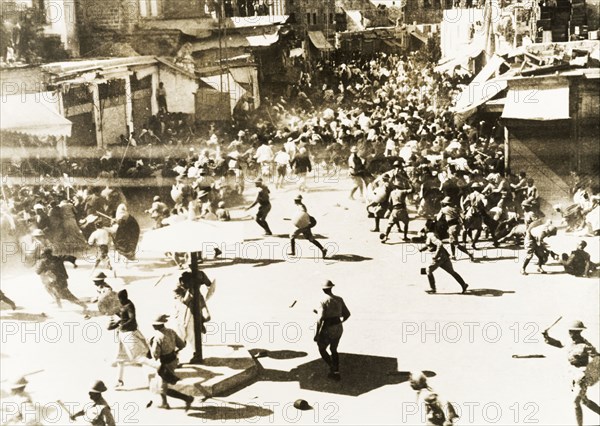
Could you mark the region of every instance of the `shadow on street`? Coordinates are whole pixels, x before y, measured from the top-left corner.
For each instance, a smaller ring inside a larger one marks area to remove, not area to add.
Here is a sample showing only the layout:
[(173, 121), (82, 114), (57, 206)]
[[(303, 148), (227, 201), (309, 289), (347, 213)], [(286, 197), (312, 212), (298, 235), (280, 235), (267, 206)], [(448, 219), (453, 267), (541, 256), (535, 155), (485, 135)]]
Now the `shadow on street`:
[(323, 360), (317, 359), (303, 364), (288, 372), (276, 370), (262, 370), (257, 381), (286, 382), (298, 381), (301, 389), (351, 396), (359, 396), (384, 386), (399, 384), (409, 380), (409, 372), (398, 372), (398, 363), (396, 358), (354, 354), (340, 354), (341, 381), (333, 381), (327, 377), (329, 371)]

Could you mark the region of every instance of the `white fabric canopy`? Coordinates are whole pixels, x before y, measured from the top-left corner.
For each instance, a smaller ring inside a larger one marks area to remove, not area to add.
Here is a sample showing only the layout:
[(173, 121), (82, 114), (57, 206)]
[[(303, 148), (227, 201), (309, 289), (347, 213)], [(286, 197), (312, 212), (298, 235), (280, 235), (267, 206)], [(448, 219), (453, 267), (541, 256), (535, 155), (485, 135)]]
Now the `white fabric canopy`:
[(515, 119), (545, 121), (569, 119), (569, 86), (552, 88), (515, 88), (509, 89), (507, 96), (502, 118), (507, 119)]
[(4, 131), (20, 133), (36, 136), (71, 137), (71, 131), (72, 123), (58, 113), (58, 97), (50, 91), (41, 93), (2, 96), (1, 102), (0, 119), (0, 129)]

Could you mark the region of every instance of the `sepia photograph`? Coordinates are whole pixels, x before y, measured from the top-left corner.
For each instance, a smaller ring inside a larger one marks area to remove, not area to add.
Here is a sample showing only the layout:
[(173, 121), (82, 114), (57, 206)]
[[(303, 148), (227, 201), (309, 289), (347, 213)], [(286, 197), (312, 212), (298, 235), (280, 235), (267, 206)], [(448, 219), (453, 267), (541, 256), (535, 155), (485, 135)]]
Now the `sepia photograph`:
[(0, 426), (374, 425), (433, 426), (600, 426), (600, 0), (0, 0)]

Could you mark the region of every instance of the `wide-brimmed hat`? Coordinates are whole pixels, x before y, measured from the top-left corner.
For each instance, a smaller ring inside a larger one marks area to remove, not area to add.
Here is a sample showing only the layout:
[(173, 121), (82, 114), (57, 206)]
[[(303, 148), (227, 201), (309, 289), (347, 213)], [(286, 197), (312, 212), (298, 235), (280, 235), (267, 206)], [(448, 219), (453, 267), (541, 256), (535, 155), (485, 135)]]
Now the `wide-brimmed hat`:
[(435, 393), (431, 393), (425, 397), (424, 400), (425, 402), (429, 403), (433, 403), (438, 399), (438, 395)]
[(200, 199), (205, 197), (210, 193), (205, 190), (200, 190), (202, 191), (199, 191), (197, 195), (197, 199)]
[(160, 201), (161, 200), (160, 196), (154, 196), (153, 201), (156, 202)]
[(586, 329), (586, 328), (582, 321), (578, 320), (576, 320), (572, 322), (569, 327), (569, 331), (574, 330), (574, 331), (576, 330), (581, 331)]
[(307, 410), (311, 410), (312, 408), (308, 403), (307, 401), (302, 399), (299, 399), (295, 401), (293, 405), (296, 409), (304, 411)]
[(154, 320), (152, 324), (155, 325), (163, 325), (168, 322), (168, 320), (169, 316), (166, 314), (161, 314)]
[(299, 194), (293, 199), (296, 201), (301, 201), (303, 200), (303, 196), (300, 194)]
[(441, 204), (445, 204), (447, 205), (452, 203), (452, 201), (450, 197), (444, 197), (446, 198), (442, 199)]
[(327, 280), (322, 286), (323, 289), (330, 289), (334, 287), (335, 285), (331, 280)]
[(254, 183), (257, 184), (261, 184), (263, 183), (263, 179), (259, 177), (255, 179)]
[(20, 377), (12, 383), (10, 387), (12, 390), (17, 389), (24, 388), (29, 383), (25, 377), (23, 376), (21, 377)]
[(107, 278), (106, 274), (103, 273), (105, 272), (99, 272), (95, 274), (92, 279), (95, 283), (96, 282), (104, 281), (105, 278)]
[(44, 236), (45, 234), (43, 230), (39, 229), (36, 229), (32, 231), (32, 236), (36, 237), (39, 236)]
[(41, 204), (38, 203), (33, 206), (34, 211), (35, 210), (44, 210), (44, 206)]
[(96, 381), (90, 389), (89, 392), (92, 393), (103, 393), (103, 392), (107, 391), (107, 388), (103, 381), (99, 380), (97, 381)]

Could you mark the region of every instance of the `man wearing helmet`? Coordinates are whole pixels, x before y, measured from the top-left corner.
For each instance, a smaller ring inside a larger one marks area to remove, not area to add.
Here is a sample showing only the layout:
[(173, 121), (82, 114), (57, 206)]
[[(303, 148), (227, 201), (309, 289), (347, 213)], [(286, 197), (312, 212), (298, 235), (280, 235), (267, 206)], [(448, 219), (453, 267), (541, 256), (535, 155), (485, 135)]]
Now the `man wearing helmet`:
[(576, 420), (579, 426), (583, 425), (583, 413), (581, 404), (583, 404), (595, 413), (600, 415), (600, 407), (594, 402), (587, 398), (587, 388), (597, 383), (599, 378), (600, 368), (599, 362), (600, 360), (598, 352), (594, 346), (582, 336), (582, 331), (586, 329), (585, 325), (581, 321), (577, 320), (572, 323), (569, 328), (569, 333), (572, 343), (566, 347), (560, 341), (550, 337), (546, 329), (542, 334), (546, 343), (552, 346), (560, 348), (564, 348), (568, 350), (568, 360), (571, 366), (572, 380), (572, 390), (575, 395), (574, 400)]

